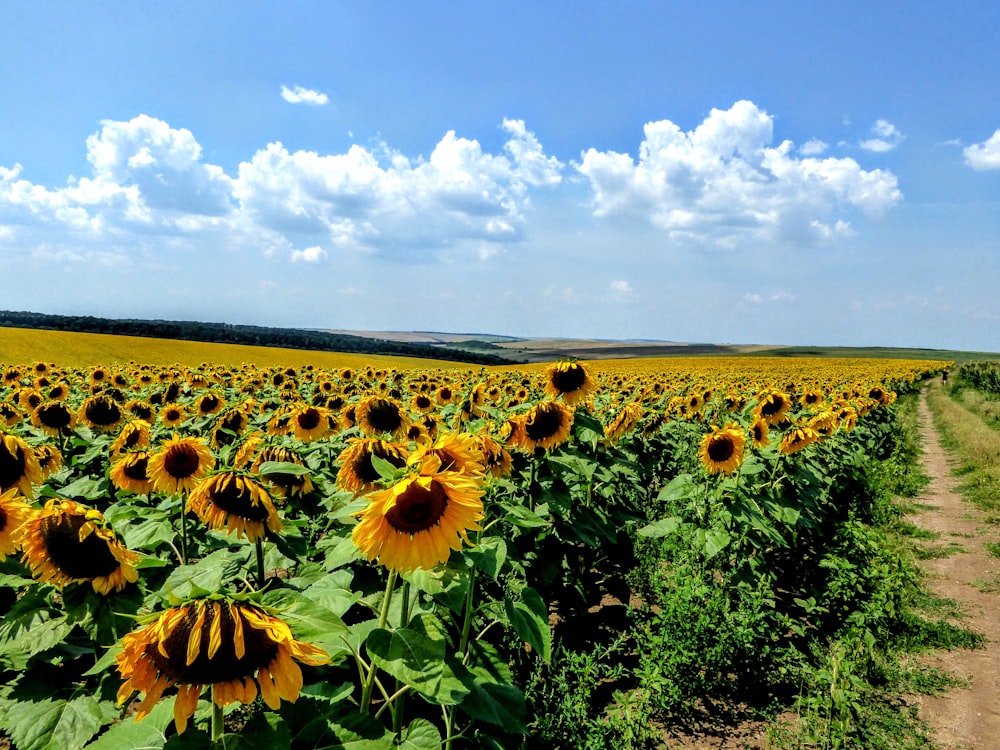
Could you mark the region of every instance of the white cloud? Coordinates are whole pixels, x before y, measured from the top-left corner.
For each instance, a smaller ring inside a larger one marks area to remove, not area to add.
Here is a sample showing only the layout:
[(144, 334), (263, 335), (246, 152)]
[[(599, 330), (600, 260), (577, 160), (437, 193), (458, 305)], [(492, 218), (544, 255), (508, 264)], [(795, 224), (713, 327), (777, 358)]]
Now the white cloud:
[(966, 165), (978, 171), (1000, 169), (1000, 129), (997, 129), (991, 137), (982, 143), (970, 145), (963, 150), (964, 160)]
[(871, 129), (872, 134), (876, 137), (864, 140), (859, 143), (860, 147), (866, 150), (879, 153), (887, 152), (897, 147), (906, 137), (889, 121), (884, 119), (878, 119)]
[(294, 104), (306, 104), (314, 106), (320, 106), (325, 105), (329, 102), (329, 98), (327, 94), (313, 90), (297, 85), (290, 89), (286, 86), (282, 84), (281, 91), (281, 96), (287, 102)]
[(825, 152), (830, 147), (827, 143), (819, 139), (814, 139), (809, 140), (798, 149), (800, 153), (805, 156), (816, 156)]
[(327, 257), (327, 253), (322, 247), (316, 246), (312, 246), (300, 251), (295, 249), (291, 254), (291, 258), (292, 262), (318, 263)]
[(576, 167), (591, 183), (595, 217), (618, 215), (642, 218), (665, 230), (672, 239), (735, 247), (747, 239), (770, 241), (782, 239), (804, 244), (824, 240), (843, 220), (835, 218), (832, 226), (825, 220), (832, 213), (854, 210), (876, 217), (901, 200), (895, 175), (883, 170), (864, 171), (853, 158), (797, 158), (791, 155), (793, 144), (787, 140), (772, 148), (773, 118), (750, 101), (739, 101), (726, 111), (714, 109), (694, 131), (685, 132), (668, 120), (646, 123), (637, 161), (627, 154), (587, 150)]
[(752, 292), (746, 292), (743, 296), (743, 301), (752, 304), (759, 304), (764, 300), (760, 294)]
[(796, 299), (796, 295), (783, 291), (778, 291), (770, 296), (770, 300), (778, 302), (794, 302)]
[(610, 286), (612, 291), (619, 294), (628, 294), (632, 293), (633, 289), (630, 283), (625, 280), (612, 280)]

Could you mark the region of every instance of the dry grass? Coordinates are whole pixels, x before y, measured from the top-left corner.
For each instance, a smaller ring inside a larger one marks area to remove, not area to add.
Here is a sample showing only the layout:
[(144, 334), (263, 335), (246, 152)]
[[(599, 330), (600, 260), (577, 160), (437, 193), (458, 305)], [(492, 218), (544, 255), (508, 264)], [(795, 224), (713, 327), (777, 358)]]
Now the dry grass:
[(962, 491), (981, 509), (994, 514), (1000, 511), (1000, 431), (990, 425), (984, 418), (983, 406), (994, 402), (961, 396), (960, 402), (936, 385), (932, 385), (928, 394), (928, 403), (947, 446), (955, 451), (961, 462), (958, 472), (962, 477)]

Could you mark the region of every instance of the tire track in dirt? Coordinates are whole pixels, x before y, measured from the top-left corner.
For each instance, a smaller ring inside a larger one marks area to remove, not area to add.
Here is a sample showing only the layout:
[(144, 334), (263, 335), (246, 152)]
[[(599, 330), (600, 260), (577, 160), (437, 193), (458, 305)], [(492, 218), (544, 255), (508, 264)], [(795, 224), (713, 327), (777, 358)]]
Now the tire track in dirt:
[(943, 447), (928, 406), (926, 388), (920, 397), (918, 412), (923, 451), (920, 462), (930, 482), (917, 501), (921, 510), (908, 518), (919, 527), (940, 534), (933, 546), (959, 545), (961, 549), (943, 557), (921, 561), (920, 567), (927, 574), (926, 585), (933, 594), (954, 600), (967, 616), (959, 623), (985, 636), (987, 643), (984, 649), (943, 651), (927, 656), (924, 662), (968, 679), (968, 687), (953, 688), (941, 696), (917, 696), (920, 715), (934, 730), (936, 741), (946, 750), (1000, 750), (1000, 595), (984, 591), (976, 582), (997, 581), (1000, 561), (986, 550), (986, 543), (1000, 541), (1000, 530), (986, 523), (984, 515), (958, 492), (958, 483), (953, 474), (954, 462)]

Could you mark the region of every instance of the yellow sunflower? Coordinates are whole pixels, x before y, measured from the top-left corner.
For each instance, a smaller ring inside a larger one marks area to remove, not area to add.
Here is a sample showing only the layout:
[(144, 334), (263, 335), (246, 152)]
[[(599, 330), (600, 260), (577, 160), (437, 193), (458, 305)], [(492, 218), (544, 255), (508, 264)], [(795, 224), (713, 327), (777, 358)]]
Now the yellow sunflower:
[(359, 493), (374, 489), (381, 478), (372, 463), (372, 455), (377, 456), (400, 468), (406, 465), (406, 451), (402, 446), (376, 438), (353, 438), (337, 459), (341, 466), (336, 477), (337, 486), (352, 492)]
[(420, 474), (410, 476), (392, 486), (368, 496), (370, 502), (364, 509), (356, 512), (360, 519), (352, 534), (352, 539), (368, 560), (377, 562), (389, 569), (403, 572), (418, 568), (428, 569), (448, 560), (451, 550), (460, 550), (463, 542), (469, 544), (468, 531), (481, 529), (477, 522), (483, 518), (482, 496), (484, 492), (480, 478), (449, 471), (440, 471), (440, 460), (434, 455), (424, 463)]
[(791, 401), (788, 396), (779, 391), (771, 391), (764, 394), (758, 401), (757, 405), (754, 410), (755, 417), (763, 418), (771, 426), (781, 423), (791, 406)]
[(326, 408), (307, 405), (302, 405), (291, 412), (289, 416), (290, 432), (299, 440), (304, 443), (309, 443), (327, 436), (331, 433), (335, 418)]
[(201, 439), (189, 437), (180, 437), (175, 434), (172, 438), (165, 442), (156, 453), (150, 457), (147, 470), (149, 478), (153, 481), (155, 490), (161, 492), (175, 494), (183, 490), (192, 490), (197, 483), (216, 463), (209, 449)]
[[(314, 488), (309, 474), (276, 473), (278, 474), (269, 474), (262, 479), (271, 486), (276, 496), (282, 498), (301, 496), (311, 493)], [(251, 470), (255, 472), (259, 471), (261, 465), (266, 462), (290, 463), (305, 467), (303, 460), (290, 449), (280, 446), (268, 446), (261, 449), (254, 462)]]
[(92, 429), (102, 432), (109, 432), (113, 430), (121, 423), (123, 416), (120, 406), (109, 395), (99, 394), (90, 397), (83, 402), (78, 411), (78, 419)]
[(217, 600), (202, 599), (165, 610), (153, 621), (123, 637), (121, 653), (116, 657), (119, 672), (124, 681), (118, 692), (118, 701), (121, 705), (135, 692), (145, 693), (136, 713), (136, 721), (143, 719), (159, 701), (166, 689), (176, 685), (178, 690), (174, 705), (174, 722), (178, 733), (184, 732), (204, 687), (210, 685), (215, 703), (221, 707), (237, 701), (247, 704), (253, 703), (258, 694), (269, 707), (276, 710), (282, 699), (295, 702), (303, 683), (303, 676), (296, 661), (311, 665), (327, 664), (330, 658), (321, 648), (295, 640), (286, 622), (250, 604), (227, 599)]
[(76, 427), (77, 418), (73, 410), (61, 401), (53, 400), (42, 403), (32, 411), (32, 423), (49, 435), (58, 436), (72, 431)]
[(124, 454), (114, 463), (109, 474), (111, 482), (119, 489), (125, 490), (138, 494), (147, 494), (153, 490), (153, 481), (147, 476), (150, 453), (144, 449)]
[(751, 424), (750, 431), (753, 446), (756, 448), (763, 448), (769, 446), (769, 425), (766, 419), (759, 417)]
[(262, 540), (268, 532), (277, 533), (283, 528), (281, 521), (266, 489), (253, 479), (235, 472), (227, 471), (203, 479), (190, 494), (187, 503), (187, 510), (195, 512), (210, 529), (224, 530), (229, 534), (236, 532), (237, 538), (244, 536), (251, 542)]
[(34, 512), (31, 506), (22, 500), (21, 496), (15, 487), (0, 493), (0, 561), (20, 548), (19, 532), (23, 524), (28, 521)]
[(139, 578), (133, 566), (140, 557), (121, 545), (99, 511), (82, 506), (71, 500), (53, 498), (46, 502), (43, 510), (35, 513), (22, 525), (20, 536), (23, 562), (29, 566), (35, 578), (61, 588), (70, 582), (90, 582), (95, 592), (106, 595), (112, 591), (120, 591), (130, 582), (134, 582)]
[(173, 404), (163, 408), (160, 416), (161, 422), (168, 427), (175, 427), (184, 422), (187, 416), (185, 409), (181, 406)]
[(635, 426), (642, 415), (642, 407), (637, 403), (633, 402), (622, 407), (611, 421), (604, 428), (605, 439), (611, 443), (615, 443), (626, 433), (631, 431)]
[(743, 428), (735, 422), (731, 422), (722, 428), (713, 425), (712, 430), (702, 438), (699, 451), (699, 458), (709, 474), (722, 473), (729, 475), (736, 471), (744, 460), (745, 438)]
[(812, 427), (806, 425), (791, 428), (782, 438), (779, 447), (781, 453), (788, 455), (798, 452), (820, 439), (820, 433)]
[(484, 467), (493, 477), (502, 477), (510, 475), (513, 463), (510, 453), (499, 443), (488, 435), (480, 433), (476, 438), (477, 444), (483, 459)]
[(195, 408), (199, 416), (206, 416), (214, 414), (218, 412), (224, 407), (225, 403), (223, 399), (215, 393), (210, 392), (203, 395), (196, 401)]
[(146, 421), (139, 419), (131, 419), (122, 428), (111, 447), (111, 455), (117, 455), (124, 451), (145, 449), (151, 446), (151, 425)]
[(33, 450), (24, 440), (17, 436), (0, 433), (0, 492), (17, 486), (22, 495), (30, 499), (33, 497), (33, 484), (41, 484), (44, 480), (44, 476)]
[(537, 448), (547, 449), (557, 446), (569, 438), (573, 420), (573, 412), (560, 402), (545, 400), (532, 407), (525, 415), (511, 419), (513, 430), (508, 440), (508, 444), (531, 452)]
[(432, 411), (435, 407), (434, 401), (429, 396), (424, 393), (416, 393), (409, 399), (409, 406), (412, 412), (423, 414)]
[(23, 419), (21, 412), (14, 404), (5, 401), (0, 403), (0, 421), (5, 426), (10, 427), (19, 423)]
[(62, 467), (63, 458), (60, 450), (52, 445), (45, 444), (32, 447), (42, 475), (43, 481), (54, 473), (59, 471)]
[(468, 433), (443, 433), (432, 443), (424, 444), (412, 455), (408, 462), (412, 465), (421, 463), (431, 456), (436, 456), (440, 461), (442, 471), (454, 471), (475, 476), (482, 476), (485, 472), (483, 464), (483, 456), (475, 437)]
[(395, 439), (400, 439), (406, 434), (409, 424), (409, 420), (399, 403), (392, 399), (380, 396), (372, 396), (361, 401), (357, 406), (355, 412), (355, 421), (362, 432), (371, 435), (389, 434)]
[(545, 393), (552, 398), (562, 397), (563, 401), (568, 404), (574, 404), (582, 400), (596, 388), (596, 384), (583, 365), (577, 362), (559, 362), (551, 365), (546, 369), (547, 381), (545, 387)]

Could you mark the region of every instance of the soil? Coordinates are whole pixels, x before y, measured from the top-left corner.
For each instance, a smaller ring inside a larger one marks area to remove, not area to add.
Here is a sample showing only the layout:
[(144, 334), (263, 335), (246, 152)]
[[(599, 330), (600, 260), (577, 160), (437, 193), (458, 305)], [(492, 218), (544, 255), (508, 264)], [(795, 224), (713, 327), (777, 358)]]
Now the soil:
[(936, 548), (952, 547), (957, 550), (946, 556), (922, 561), (921, 566), (927, 574), (926, 584), (934, 594), (954, 600), (966, 616), (958, 623), (983, 635), (987, 642), (983, 649), (946, 651), (926, 657), (925, 662), (968, 680), (968, 687), (953, 688), (941, 696), (919, 696), (920, 716), (933, 728), (937, 743), (948, 750), (1000, 750), (1000, 594), (997, 589), (1000, 560), (988, 552), (986, 544), (1000, 542), (1000, 527), (986, 523), (985, 516), (959, 494), (953, 472), (955, 465), (942, 446), (926, 403), (926, 390), (921, 397), (918, 411), (923, 439), (922, 465), (931, 482), (919, 499), (920, 511), (908, 519), (917, 526), (941, 534), (931, 545)]

